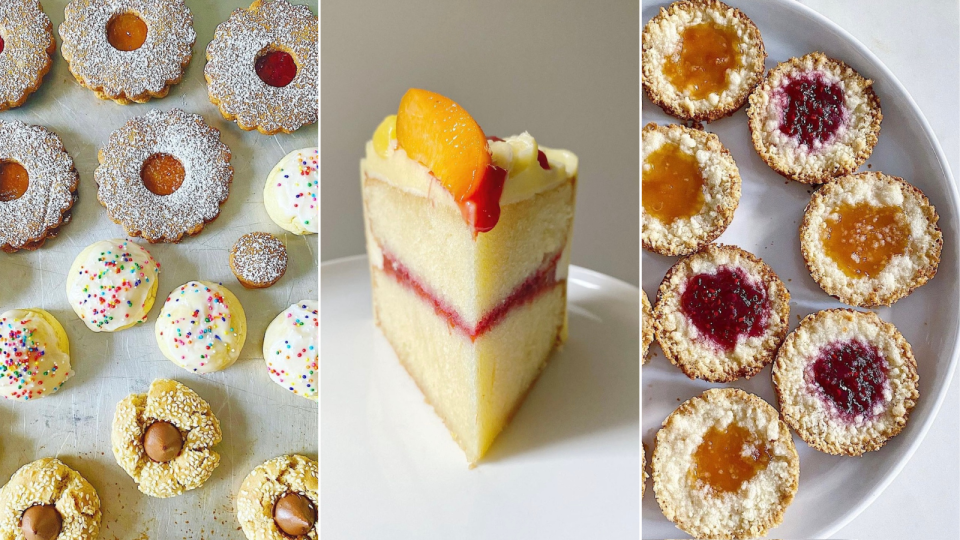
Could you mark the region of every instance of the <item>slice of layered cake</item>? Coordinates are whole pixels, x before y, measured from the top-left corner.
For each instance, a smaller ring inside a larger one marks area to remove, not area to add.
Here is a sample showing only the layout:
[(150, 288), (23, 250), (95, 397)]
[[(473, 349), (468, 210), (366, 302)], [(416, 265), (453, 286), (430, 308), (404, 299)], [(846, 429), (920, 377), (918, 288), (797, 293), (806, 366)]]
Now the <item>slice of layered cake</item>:
[(504, 139), (487, 136), (469, 114), (452, 100), (428, 91), (412, 89), (403, 96), (397, 115), (385, 118), (368, 144), (361, 168), (367, 247), (371, 268), (375, 319), (400, 359), (473, 464), (480, 459), (516, 411), (547, 362), (552, 351), (566, 339), (566, 280), (573, 221), (578, 160), (571, 152), (540, 147), (528, 133)]

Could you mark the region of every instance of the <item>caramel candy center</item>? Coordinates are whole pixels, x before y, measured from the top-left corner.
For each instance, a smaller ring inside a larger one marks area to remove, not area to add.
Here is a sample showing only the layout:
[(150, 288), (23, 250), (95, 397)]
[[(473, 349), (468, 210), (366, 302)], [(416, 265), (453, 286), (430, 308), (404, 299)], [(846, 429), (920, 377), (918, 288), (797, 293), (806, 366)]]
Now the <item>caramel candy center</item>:
[(26, 170), (20, 163), (10, 160), (0, 160), (0, 201), (5, 202), (15, 200), (23, 196), (27, 190), (29, 185), (29, 176)]
[(905, 252), (910, 233), (908, 224), (901, 208), (892, 206), (877, 207), (863, 202), (856, 205), (842, 204), (837, 210), (835, 215), (827, 218), (824, 234), (822, 238), (826, 255), (831, 258), (846, 275), (852, 278), (875, 277), (885, 268), (892, 258)]
[(131, 51), (139, 49), (144, 43), (146, 39), (148, 30), (145, 22), (137, 15), (133, 13), (127, 12), (116, 15), (108, 22), (107, 29), (107, 37), (110, 44), (116, 49), (122, 51)]
[(698, 214), (704, 206), (703, 184), (704, 180), (695, 156), (684, 152), (676, 144), (666, 143), (649, 155), (644, 162), (642, 177), (642, 204), (645, 211), (652, 216), (667, 225), (679, 219), (686, 219)]
[(693, 466), (690, 471), (694, 483), (706, 485), (714, 494), (719, 494), (739, 491), (742, 485), (750, 480), (770, 462), (769, 451), (765, 443), (756, 439), (748, 429), (736, 424), (731, 424), (723, 430), (713, 426), (705, 435), (703, 440), (694, 453)]
[(308, 534), (314, 527), (316, 520), (316, 511), (310, 499), (298, 493), (290, 492), (281, 497), (274, 506), (274, 520), (278, 528), (284, 533), (294, 538)]
[(154, 194), (162, 196), (170, 195), (180, 188), (185, 178), (185, 170), (181, 162), (170, 154), (158, 153), (150, 156), (144, 163), (141, 170), (141, 178), (146, 188)]
[(148, 457), (155, 462), (164, 463), (171, 461), (179, 455), (183, 446), (183, 439), (179, 429), (169, 422), (163, 421), (156, 421), (148, 427), (145, 433), (143, 442), (145, 451)]
[(672, 85), (682, 92), (686, 92), (695, 99), (704, 99), (712, 93), (720, 94), (727, 86), (727, 72), (737, 67), (740, 61), (738, 48), (740, 40), (734, 29), (717, 26), (711, 23), (703, 23), (685, 28), (682, 32), (680, 46), (677, 52), (665, 60), (664, 73)]
[(26, 540), (53, 540), (58, 537), (62, 529), (62, 517), (54, 505), (34, 505), (27, 509), (21, 517), (20, 526), (21, 531)]

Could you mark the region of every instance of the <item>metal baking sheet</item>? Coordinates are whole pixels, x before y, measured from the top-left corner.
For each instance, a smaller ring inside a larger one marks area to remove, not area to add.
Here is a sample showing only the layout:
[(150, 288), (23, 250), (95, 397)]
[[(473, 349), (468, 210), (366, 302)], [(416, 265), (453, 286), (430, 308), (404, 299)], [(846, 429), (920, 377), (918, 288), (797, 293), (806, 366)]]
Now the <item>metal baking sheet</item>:
[[(54, 314), (69, 334), (74, 375), (55, 395), (28, 402), (0, 401), (0, 485), (22, 465), (43, 457), (57, 457), (86, 477), (98, 491), (103, 510), (102, 540), (242, 539), (233, 499), (244, 477), (260, 462), (280, 454), (299, 453), (318, 459), (318, 411), (316, 403), (291, 394), (271, 381), (262, 360), (262, 338), (269, 322), (292, 302), (318, 298), (318, 235), (302, 237), (286, 233), (269, 219), (262, 202), (263, 185), (270, 170), (288, 151), (317, 145), (317, 125), (306, 127), (293, 134), (270, 136), (244, 131), (224, 120), (208, 99), (203, 74), (206, 47), (216, 28), (235, 8), (248, 6), (246, 1), (188, 0), (197, 36), (192, 59), (184, 78), (165, 99), (125, 106), (102, 100), (76, 83), (60, 53), (59, 27), (67, 0), (43, 0), (42, 5), (53, 23), (58, 47), (52, 70), (23, 107), (0, 113), (0, 118), (42, 125), (60, 134), (80, 174), (79, 200), (73, 209), (73, 220), (39, 251), (0, 255), (0, 311), (38, 306)], [(230, 195), (218, 218), (200, 233), (177, 244), (144, 244), (161, 264), (158, 298), (146, 324), (116, 333), (95, 333), (87, 329), (66, 302), (65, 274), (77, 254), (94, 241), (124, 236), (123, 228), (113, 223), (97, 200), (93, 175), (100, 146), (126, 121), (156, 108), (166, 110), (176, 107), (203, 116), (209, 124), (221, 130), (222, 140), (232, 149), (235, 172)], [(210, 403), (223, 428), (223, 440), (216, 448), (223, 461), (205, 486), (171, 499), (155, 499), (139, 493), (133, 480), (114, 462), (109, 433), (116, 404), (128, 394), (145, 392), (153, 378), (173, 378), (192, 388)], [(153, 336), (155, 320), (168, 293), (188, 280), (220, 281), (239, 297), (248, 317), (249, 333), (239, 361), (223, 372), (200, 376), (183, 370), (163, 357)], [(290, 259), (286, 276), (267, 290), (244, 290), (228, 267), (228, 251), (238, 237), (254, 230), (276, 234), (286, 243)], [(318, 1), (295, 0), (318, 12)]]

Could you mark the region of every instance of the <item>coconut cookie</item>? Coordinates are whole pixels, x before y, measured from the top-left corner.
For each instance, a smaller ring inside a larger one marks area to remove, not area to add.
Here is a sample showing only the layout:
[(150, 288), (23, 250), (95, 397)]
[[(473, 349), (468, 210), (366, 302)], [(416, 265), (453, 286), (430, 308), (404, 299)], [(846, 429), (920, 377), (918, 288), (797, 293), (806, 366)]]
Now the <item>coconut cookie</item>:
[(825, 292), (849, 305), (867, 307), (891, 305), (925, 283), (935, 275), (939, 264), (943, 241), (936, 210), (922, 192), (902, 179), (877, 172), (864, 172), (841, 177), (826, 184), (814, 193), (805, 211), (800, 233), (802, 253), (810, 274)]
[(816, 184), (825, 182), (834, 177), (851, 173), (867, 160), (877, 142), (882, 118), (879, 99), (873, 89), (873, 81), (864, 78), (852, 68), (819, 52), (815, 52), (780, 64), (770, 71), (765, 80), (750, 97), (748, 121), (754, 147), (765, 163), (781, 175), (801, 183)]
[(753, 376), (772, 361), (787, 332), (790, 294), (775, 272), (759, 258), (735, 246), (709, 245), (702, 250), (678, 261), (667, 273), (660, 286), (654, 311), (655, 331), (657, 339), (668, 359), (690, 378), (699, 378), (712, 382), (726, 382)]
[(676, 125), (662, 126), (650, 123), (642, 130), (642, 248), (662, 255), (675, 256), (688, 254), (713, 241), (724, 232), (732, 220), (741, 196), (741, 179), (738, 168), (729, 152), (720, 142), (716, 135)]
[(243, 235), (239, 238), (230, 251), (229, 264), (234, 274), (242, 285), (247, 288), (257, 289), (269, 287), (278, 281), (284, 274), (287, 267), (288, 257), (285, 245), (276, 237), (268, 233), (256, 232)]
[(248, 540), (315, 540), (319, 537), (316, 527), (319, 504), (318, 489), (318, 463), (301, 455), (285, 455), (267, 461), (257, 467), (244, 479), (237, 497), (237, 513), (242, 529)]
[(64, 10), (65, 19), (58, 29), (63, 41), (62, 52), (71, 72), (79, 84), (94, 91), (99, 98), (123, 104), (144, 103), (153, 98), (161, 98), (167, 95), (172, 85), (179, 83), (192, 55), (192, 50), (196, 37), (193, 27), (193, 15), (183, 0), (72, 0)]
[(210, 100), (226, 119), (234, 121), (244, 130), (257, 130), (267, 135), (283, 132), (289, 133), (317, 121), (319, 105), (318, 82), (318, 19), (307, 6), (291, 4), (286, 0), (255, 0), (248, 9), (236, 9), (228, 20), (220, 24), (206, 50), (207, 63), (204, 70)]
[(92, 540), (98, 538), (102, 514), (98, 494), (91, 484), (78, 473), (56, 459), (44, 458), (24, 466), (17, 471), (0, 491), (0, 540)]
[(155, 329), (156, 338), (163, 355), (177, 365), (192, 372), (203, 374), (222, 370), (232, 365), (238, 358), (244, 343), (247, 331), (245, 313), (238, 299), (224, 286), (210, 282), (192, 281), (177, 288), (168, 296), (158, 317)]
[(118, 404), (113, 421), (111, 435), (113, 453), (117, 462), (136, 482), (140, 491), (152, 497), (163, 498), (173, 497), (201, 486), (208, 480), (220, 462), (220, 455), (211, 448), (220, 442), (222, 437), (220, 424), (207, 402), (189, 388), (175, 381), (157, 378), (151, 385), (147, 394), (132, 394)]
[(99, 152), (99, 164), (94, 174), (98, 188), (97, 197), (113, 221), (123, 226), (128, 235), (142, 237), (152, 243), (163, 242), (177, 243), (186, 235), (197, 235), (205, 225), (218, 217), (221, 206), (228, 197), (233, 175), (230, 149), (220, 140), (220, 131), (207, 125), (201, 116), (187, 113), (179, 109), (167, 111), (154, 110), (131, 120), (110, 135), (108, 142)]
[(124, 239), (98, 241), (87, 247), (77, 256), (68, 273), (66, 286), (68, 301), (76, 313), (91, 331), (98, 332), (112, 332), (122, 330), (145, 322), (155, 300), (159, 281), (160, 265), (145, 248)]
[(642, 326), (642, 363), (646, 363), (648, 360), (649, 345), (653, 342), (654, 336), (654, 328), (652, 307), (644, 290), (642, 293), (642, 318), (641, 322)]
[(787, 338), (780, 350), (773, 368), (773, 379), (784, 420), (812, 447), (829, 454), (855, 456), (877, 450), (904, 428), (910, 413), (919, 397), (917, 365), (910, 346), (894, 326), (881, 320), (876, 314), (845, 309), (830, 309), (807, 316)]
[(318, 204), (319, 186), (319, 161), (318, 148), (305, 148), (287, 154), (274, 168), (269, 175), (264, 188), (264, 202), (268, 215), (281, 228), (298, 235), (315, 234), (319, 231), (319, 208)]
[(25, 102), (29, 95), (39, 89), (45, 75), (49, 72), (56, 47), (51, 21), (45, 13), (37, 0), (6, 0), (0, 4), (0, 72), (3, 76), (0, 80), (0, 111), (20, 106)]
[[(42, 246), (48, 238), (55, 238), (61, 226), (70, 221), (72, 207), (77, 198), (79, 175), (59, 136), (41, 126), (29, 125), (19, 121), (0, 121), (0, 224), (0, 249), (6, 252), (15, 252), (21, 249), (34, 250)], [(6, 55), (0, 52), (0, 60)]]
[(56, 393), (68, 378), (72, 376), (68, 335), (62, 326), (53, 315), (39, 308), (8, 311), (0, 315), (0, 397), (16, 400), (30, 400)]
[(716, 388), (686, 401), (666, 419), (657, 435), (651, 463), (655, 496), (665, 516), (681, 529), (696, 538), (727, 539), (752, 538), (762, 536), (771, 528), (779, 525), (798, 488), (799, 476), (799, 460), (789, 428), (780, 419), (776, 410), (757, 396), (732, 388)]
[(660, 13), (647, 23), (642, 34), (642, 86), (649, 99), (667, 113), (683, 120), (711, 121), (730, 115), (743, 106), (751, 92), (762, 79), (766, 54), (760, 32), (750, 19), (740, 11), (717, 0), (683, 0), (660, 9)]
[(263, 342), (263, 356), (272, 380), (282, 387), (298, 395), (314, 401), (318, 399), (318, 365), (319, 361), (318, 336), (319, 330), (318, 305), (316, 301), (304, 300), (292, 305), (282, 312), (271, 322), (266, 331)]

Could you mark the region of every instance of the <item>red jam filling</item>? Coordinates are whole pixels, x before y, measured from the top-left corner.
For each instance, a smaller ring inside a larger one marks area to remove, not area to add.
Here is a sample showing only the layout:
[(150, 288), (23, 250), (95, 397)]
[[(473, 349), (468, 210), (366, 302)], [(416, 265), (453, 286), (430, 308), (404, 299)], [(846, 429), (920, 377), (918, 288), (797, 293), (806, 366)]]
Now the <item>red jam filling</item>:
[(843, 90), (837, 85), (825, 82), (822, 77), (815, 74), (809, 74), (802, 77), (793, 79), (782, 89), (786, 101), (781, 120), (780, 131), (788, 136), (797, 138), (799, 142), (812, 149), (815, 143), (826, 143), (834, 136), (845, 119)]
[(2, 53), (4, 49), (5, 45), (5, 43), (2, 37), (0, 37), (0, 53)]
[(752, 282), (741, 268), (720, 267), (714, 274), (699, 274), (689, 279), (685, 289), (681, 296), (681, 311), (692, 322), (699, 332), (725, 351), (733, 350), (741, 336), (753, 337), (758, 336), (763, 332), (769, 309), (765, 290)]
[(877, 404), (883, 400), (883, 390), (886, 380), (886, 362), (876, 347), (858, 340), (834, 343), (821, 350), (812, 367), (814, 380), (827, 400), (832, 403), (844, 418), (849, 419), (866, 416), (871, 416)]
[(289, 53), (282, 51), (270, 51), (257, 58), (255, 65), (255, 71), (262, 81), (271, 86), (276, 87), (284, 87), (290, 84), (296, 76), (298, 68), (293, 58)]
[(480, 180), (478, 188), (457, 202), (464, 218), (472, 227), (476, 233), (487, 232), (493, 229), (499, 220), (501, 210), (499, 204), (507, 174), (506, 170), (490, 164), (486, 172)]

